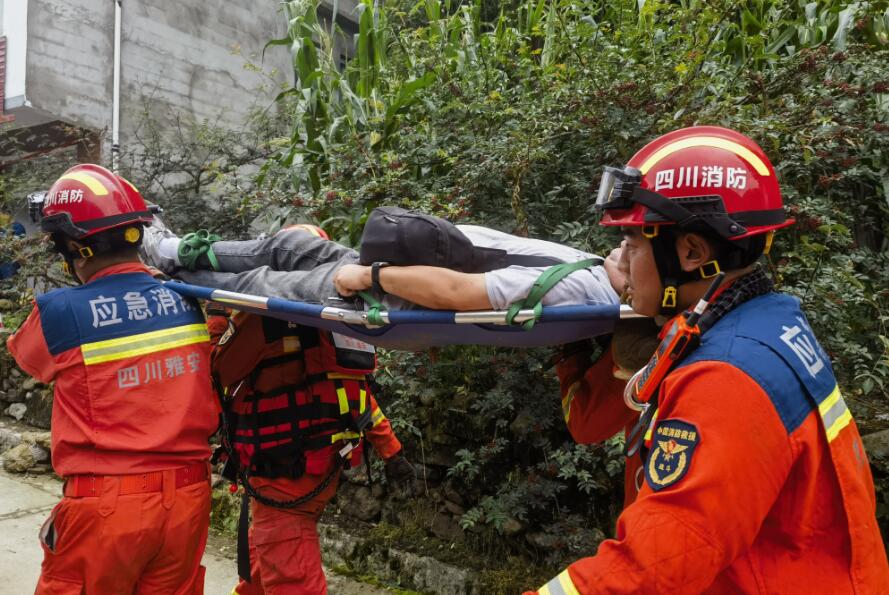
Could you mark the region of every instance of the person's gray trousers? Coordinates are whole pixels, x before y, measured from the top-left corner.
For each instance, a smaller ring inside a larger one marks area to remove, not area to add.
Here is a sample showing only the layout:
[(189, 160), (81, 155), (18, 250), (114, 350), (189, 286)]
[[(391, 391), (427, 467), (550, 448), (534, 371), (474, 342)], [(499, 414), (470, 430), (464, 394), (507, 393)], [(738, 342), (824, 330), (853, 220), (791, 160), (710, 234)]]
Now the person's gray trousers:
[(276, 297), (306, 302), (327, 303), (329, 298), (338, 296), (333, 284), (334, 275), (340, 266), (358, 262), (358, 253), (352, 249), (299, 230), (290, 230), (278, 233), (264, 240), (230, 241), (220, 241), (213, 244), (212, 249), (219, 263), (220, 271), (178, 271), (175, 276), (186, 283), (237, 292), (269, 297)]

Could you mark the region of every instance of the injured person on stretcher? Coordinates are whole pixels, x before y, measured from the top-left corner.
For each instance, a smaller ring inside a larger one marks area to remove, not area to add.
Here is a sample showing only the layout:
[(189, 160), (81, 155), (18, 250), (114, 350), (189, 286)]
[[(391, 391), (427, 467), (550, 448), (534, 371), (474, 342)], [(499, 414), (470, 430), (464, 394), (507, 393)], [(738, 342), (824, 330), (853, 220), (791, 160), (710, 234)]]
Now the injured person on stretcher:
[[(521, 237), (474, 225), (453, 225), (431, 216), (417, 215), (427, 220), (435, 220), (446, 225), (446, 229), (434, 229), (421, 237), (414, 233), (413, 245), (402, 246), (403, 262), (413, 262), (411, 253), (416, 252), (419, 262), (430, 262), (423, 254), (441, 254), (441, 246), (465, 242), (469, 252), (459, 252), (450, 247), (452, 259), (482, 255), (488, 261), (475, 266), (483, 272), (468, 272), (458, 264), (443, 266), (416, 265), (392, 266), (388, 263), (360, 264), (367, 254), (328, 240), (322, 229), (309, 225), (292, 225), (265, 239), (238, 241), (225, 241), (204, 232), (178, 237), (157, 218), (146, 230), (142, 246), (142, 259), (167, 274), (190, 284), (248, 294), (343, 306), (341, 300), (366, 290), (380, 300), (387, 309), (404, 309), (418, 306), (432, 309), (464, 311), (481, 310), (505, 310), (512, 304), (526, 298), (541, 274), (554, 264), (588, 261), (588, 265), (563, 276), (542, 298), (543, 305), (578, 305), (617, 304), (625, 283), (624, 275), (618, 271), (619, 249), (614, 250), (606, 259), (557, 243)], [(366, 230), (362, 242), (372, 243)], [(501, 257), (490, 259), (491, 253), (499, 253)]]

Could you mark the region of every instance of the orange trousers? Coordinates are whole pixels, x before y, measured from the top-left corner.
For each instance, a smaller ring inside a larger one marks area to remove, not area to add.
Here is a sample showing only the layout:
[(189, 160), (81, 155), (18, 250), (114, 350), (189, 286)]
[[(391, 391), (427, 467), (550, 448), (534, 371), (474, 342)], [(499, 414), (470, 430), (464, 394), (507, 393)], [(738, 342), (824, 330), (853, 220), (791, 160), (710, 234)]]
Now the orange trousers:
[(200, 564), (207, 538), (210, 508), (210, 488), (208, 480), (177, 488), (173, 485), (165, 485), (163, 491), (150, 493), (118, 494), (120, 476), (104, 476), (101, 495), (91, 497), (64, 497), (55, 507), (41, 530), (41, 544), (45, 552), (41, 575), (36, 590), (36, 595), (202, 595), (205, 569)]
[[(284, 509), (267, 506), (255, 500), (251, 501), (252, 519), (249, 533), (251, 572), (251, 582), (240, 581), (234, 592), (240, 595), (326, 595), (327, 587), (322, 565), (317, 525), (317, 521), (330, 499), (335, 495), (339, 480), (336, 476), (320, 494), (308, 502), (292, 509)], [(295, 480), (254, 478), (251, 483), (263, 495), (282, 500), (293, 499), (309, 492), (319, 484), (325, 476), (307, 475)]]

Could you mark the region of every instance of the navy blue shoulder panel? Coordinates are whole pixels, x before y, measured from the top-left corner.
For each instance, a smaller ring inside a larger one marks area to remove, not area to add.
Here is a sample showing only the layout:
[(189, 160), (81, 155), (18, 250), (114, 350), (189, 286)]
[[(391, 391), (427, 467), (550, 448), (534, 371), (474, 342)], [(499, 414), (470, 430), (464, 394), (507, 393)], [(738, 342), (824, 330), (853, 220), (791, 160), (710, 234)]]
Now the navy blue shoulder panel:
[(769, 396), (788, 433), (797, 429), (816, 405), (836, 384), (825, 354), (820, 378), (814, 379), (805, 374), (805, 365), (787, 341), (788, 329), (806, 333), (810, 344), (822, 354), (794, 298), (778, 294), (768, 294), (749, 301), (730, 312), (704, 335), (701, 345), (679, 367), (702, 361), (718, 361), (727, 363), (741, 370), (757, 382)]
[(204, 318), (196, 302), (164, 287), (162, 283), (144, 273), (124, 273), (107, 276), (81, 286), (57, 289), (40, 296), (36, 299), (44, 335), (51, 354), (55, 355), (84, 344), (204, 322)]

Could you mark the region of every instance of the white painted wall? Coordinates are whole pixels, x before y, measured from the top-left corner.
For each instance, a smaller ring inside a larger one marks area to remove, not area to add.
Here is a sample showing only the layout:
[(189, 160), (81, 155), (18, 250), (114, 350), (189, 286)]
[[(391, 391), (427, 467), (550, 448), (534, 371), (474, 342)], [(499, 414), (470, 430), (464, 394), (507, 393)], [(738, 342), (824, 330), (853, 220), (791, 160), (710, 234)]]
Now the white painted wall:
[(0, 35), (7, 37), (7, 59), (6, 84), (4, 100), (6, 109), (11, 109), (25, 104), (26, 92), (27, 22), (28, 6), (29, 0), (0, 0)]

